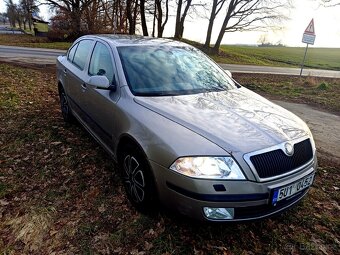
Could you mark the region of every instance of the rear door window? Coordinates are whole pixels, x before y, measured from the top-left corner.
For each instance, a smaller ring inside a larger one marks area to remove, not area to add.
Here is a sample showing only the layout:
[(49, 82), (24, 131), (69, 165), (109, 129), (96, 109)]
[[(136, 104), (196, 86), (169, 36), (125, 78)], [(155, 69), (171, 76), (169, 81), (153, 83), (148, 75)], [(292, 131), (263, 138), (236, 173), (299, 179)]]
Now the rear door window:
[(83, 40), (81, 41), (80, 41), (73, 58), (73, 63), (77, 66), (82, 70), (83, 70), (86, 64), (87, 59), (88, 55), (91, 50), (93, 41), (91, 40)]

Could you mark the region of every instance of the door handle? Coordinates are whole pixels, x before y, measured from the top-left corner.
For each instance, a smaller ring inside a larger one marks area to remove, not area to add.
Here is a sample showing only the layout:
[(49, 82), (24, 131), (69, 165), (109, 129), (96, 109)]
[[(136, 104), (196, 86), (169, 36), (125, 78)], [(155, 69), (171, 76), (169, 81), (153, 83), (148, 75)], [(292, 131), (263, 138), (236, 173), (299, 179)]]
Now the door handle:
[(67, 74), (67, 69), (64, 69), (63, 72), (65, 74)]
[(81, 86), (83, 90), (86, 90), (87, 88), (86, 82), (85, 84), (84, 82)]

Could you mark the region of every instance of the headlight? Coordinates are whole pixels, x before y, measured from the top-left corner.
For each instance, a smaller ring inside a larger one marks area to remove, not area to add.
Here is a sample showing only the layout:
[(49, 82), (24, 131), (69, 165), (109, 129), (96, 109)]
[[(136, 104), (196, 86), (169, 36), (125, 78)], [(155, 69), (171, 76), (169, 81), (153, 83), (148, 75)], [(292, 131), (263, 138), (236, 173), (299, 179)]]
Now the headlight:
[(246, 179), (241, 170), (235, 161), (230, 157), (184, 157), (176, 160), (170, 167), (170, 169), (187, 176), (192, 177), (198, 178), (217, 179), (244, 180)]

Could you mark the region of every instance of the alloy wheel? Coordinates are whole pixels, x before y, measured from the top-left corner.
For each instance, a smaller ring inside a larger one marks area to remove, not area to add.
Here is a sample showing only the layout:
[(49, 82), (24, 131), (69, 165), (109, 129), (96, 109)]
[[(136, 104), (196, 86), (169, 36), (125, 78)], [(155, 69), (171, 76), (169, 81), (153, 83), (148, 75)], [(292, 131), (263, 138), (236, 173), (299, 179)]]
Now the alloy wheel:
[(69, 108), (68, 103), (65, 92), (63, 91), (62, 90), (60, 97), (61, 110), (64, 117), (67, 116), (68, 116), (69, 112)]
[(145, 193), (145, 180), (142, 168), (136, 158), (130, 155), (127, 155), (124, 159), (123, 168), (124, 166), (123, 177), (123, 182), (125, 186), (127, 192), (134, 202), (138, 203), (142, 203), (144, 201)]

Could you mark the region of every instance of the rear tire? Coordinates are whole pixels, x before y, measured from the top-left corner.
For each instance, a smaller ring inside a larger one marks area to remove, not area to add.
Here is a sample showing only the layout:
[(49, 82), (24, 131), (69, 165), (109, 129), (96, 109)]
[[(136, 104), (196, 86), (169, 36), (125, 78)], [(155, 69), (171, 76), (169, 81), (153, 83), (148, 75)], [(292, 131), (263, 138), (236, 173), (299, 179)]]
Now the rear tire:
[(61, 110), (63, 118), (66, 123), (74, 123), (75, 121), (75, 119), (71, 111), (70, 106), (69, 104), (67, 95), (64, 89), (60, 86), (59, 89), (59, 94)]
[(119, 164), (121, 177), (127, 196), (132, 205), (140, 212), (147, 213), (154, 212), (157, 205), (157, 194), (152, 173), (145, 157), (139, 150), (132, 146), (125, 146), (121, 155)]

